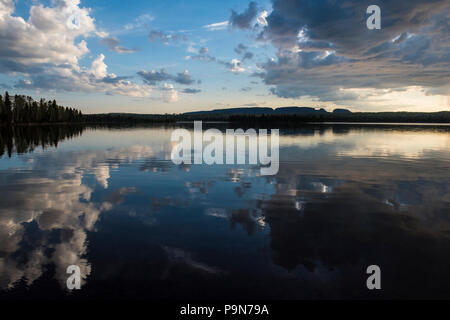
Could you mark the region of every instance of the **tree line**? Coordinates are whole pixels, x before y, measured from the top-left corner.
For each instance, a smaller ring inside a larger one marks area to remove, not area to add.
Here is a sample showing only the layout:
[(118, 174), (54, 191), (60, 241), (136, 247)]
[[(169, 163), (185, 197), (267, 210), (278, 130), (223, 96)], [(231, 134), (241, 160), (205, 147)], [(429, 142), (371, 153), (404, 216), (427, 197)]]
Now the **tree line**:
[(56, 100), (48, 101), (42, 99), (38, 102), (31, 97), (23, 95), (16, 95), (12, 98), (7, 91), (4, 96), (0, 95), (0, 123), (5, 124), (42, 123), (75, 122), (79, 122), (83, 121), (83, 116), (80, 110), (72, 108), (65, 107), (57, 105)]
[(282, 127), (295, 127), (305, 123), (316, 122), (343, 122), (362, 123), (366, 122), (377, 123), (450, 123), (450, 111), (443, 111), (441, 112), (367, 112), (345, 113), (333, 113), (329, 112), (319, 113), (279, 114), (228, 114), (213, 113), (191, 114), (144, 114), (120, 113), (98, 114), (91, 114), (83, 116), (85, 123), (92, 124), (134, 124), (157, 123), (173, 123), (186, 121), (190, 122), (195, 120), (229, 122), (239, 124), (246, 126), (271, 126), (276, 125)]

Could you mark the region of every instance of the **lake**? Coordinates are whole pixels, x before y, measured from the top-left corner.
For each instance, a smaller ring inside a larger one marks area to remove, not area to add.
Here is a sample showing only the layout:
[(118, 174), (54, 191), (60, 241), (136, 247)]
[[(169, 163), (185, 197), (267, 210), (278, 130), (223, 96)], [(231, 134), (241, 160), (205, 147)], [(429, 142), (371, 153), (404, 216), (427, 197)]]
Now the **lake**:
[[(110, 298), (140, 299), (261, 299), (450, 298), (450, 125), (402, 125), (310, 124), (297, 129), (280, 129), (280, 162), (278, 175), (261, 177), (258, 165), (174, 165), (170, 158), (172, 147), (170, 136), (176, 126), (119, 127), (29, 127), (1, 128), (0, 157), (0, 299), (87, 299)], [(68, 265), (79, 265), (83, 278), (81, 290), (68, 291), (66, 285)], [(368, 290), (366, 268), (375, 264), (381, 269), (381, 290)], [(186, 123), (182, 127), (193, 129), (192, 124)]]

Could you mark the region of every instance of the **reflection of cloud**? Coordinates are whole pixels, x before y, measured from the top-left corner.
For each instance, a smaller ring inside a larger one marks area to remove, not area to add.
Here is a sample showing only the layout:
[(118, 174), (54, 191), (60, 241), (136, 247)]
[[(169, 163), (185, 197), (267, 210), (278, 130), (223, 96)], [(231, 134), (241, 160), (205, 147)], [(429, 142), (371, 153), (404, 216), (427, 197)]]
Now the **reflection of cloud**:
[(208, 193), (209, 189), (215, 185), (215, 181), (213, 180), (208, 180), (206, 181), (198, 181), (186, 182), (186, 186), (191, 194), (195, 194), (199, 193), (206, 194)]
[(233, 211), (230, 217), (231, 227), (234, 228), (238, 224), (242, 225), (242, 226), (249, 235), (253, 235), (258, 229), (258, 227), (262, 229), (266, 226), (265, 218), (260, 214), (262, 214), (261, 210), (255, 209), (238, 209), (240, 210)]
[(163, 247), (167, 254), (170, 262), (175, 263), (182, 263), (190, 267), (204, 272), (213, 274), (222, 273), (223, 271), (215, 267), (213, 267), (193, 259), (191, 253), (177, 248)]
[(399, 156), (407, 158), (422, 158), (427, 152), (443, 150), (450, 147), (450, 137), (447, 130), (437, 131), (432, 130), (426, 131), (425, 135), (423, 131), (378, 130), (375, 128), (367, 128), (363, 130), (339, 128), (339, 124), (337, 128), (312, 128), (299, 130), (297, 134), (301, 134), (301, 138), (296, 135), (280, 135), (280, 148), (296, 147), (304, 149), (324, 148), (327, 144), (330, 146), (329, 150), (336, 151), (338, 156), (366, 157), (380, 157)]
[(109, 199), (109, 202), (115, 205), (121, 204), (124, 200), (125, 196), (132, 193), (136, 193), (136, 188), (134, 187), (123, 187), (119, 189), (112, 192), (111, 193), (108, 199)]
[(425, 135), (419, 132), (398, 133), (390, 132), (378, 132), (375, 134), (361, 136), (355, 143), (355, 146), (350, 150), (344, 150), (339, 154), (343, 155), (356, 157), (368, 157), (377, 156), (381, 157), (398, 156), (409, 158), (420, 158), (424, 156), (426, 152), (434, 150), (441, 150), (450, 147), (450, 135), (447, 133), (429, 133)]
[[(389, 273), (389, 281), (395, 281), (395, 285), (383, 293), (385, 297), (441, 296), (450, 282), (446, 272), (450, 266), (450, 261), (445, 253), (450, 249), (448, 233), (450, 226), (450, 189), (446, 159), (448, 155), (447, 133), (425, 128), (401, 132), (376, 129), (361, 129), (348, 131), (343, 142), (340, 136), (329, 132), (323, 135), (316, 134), (305, 136), (291, 135), (281, 147), (280, 154), (297, 161), (285, 161), (276, 177), (276, 193), (269, 198), (260, 200), (257, 206), (262, 209), (262, 215), (271, 232), (271, 246), (274, 263), (292, 271), (301, 265), (314, 274), (325, 267), (336, 273), (339, 287), (346, 290), (354, 285), (352, 279), (357, 276), (354, 270), (360, 270), (374, 261)], [(250, 212), (238, 212), (235, 217), (250, 233), (254, 229)], [(372, 158), (379, 148), (390, 147), (381, 157)], [(411, 279), (417, 279), (417, 273), (425, 276), (414, 283), (414, 289), (410, 288)], [(357, 297), (363, 297), (365, 292), (354, 292)], [(430, 289), (429, 282), (440, 284)], [(440, 155), (430, 159), (427, 153)], [(414, 265), (414, 271), (404, 268)], [(355, 159), (353, 150), (359, 150)], [(437, 266), (431, 272), (429, 265)]]
[(14, 283), (24, 278), (28, 286), (32, 283), (42, 275), (42, 266), (47, 263), (47, 259), (44, 254), (42, 249), (32, 250), (28, 256), (28, 260), (26, 264), (20, 264), (17, 259), (12, 258), (9, 256), (4, 257), (0, 257), (0, 288), (12, 288)]
[(78, 265), (80, 268), (82, 278), (84, 281), (91, 272), (91, 267), (88, 261), (84, 258), (81, 258), (86, 254), (87, 248), (86, 240), (87, 236), (85, 230), (81, 229), (74, 230), (70, 230), (70, 235), (68, 239), (54, 246), (55, 251), (52, 259), (56, 267), (56, 275), (64, 285), (67, 278), (66, 268), (71, 265)]
[[(67, 265), (79, 265), (84, 280), (90, 273), (91, 267), (85, 256), (87, 248), (87, 231), (92, 231), (101, 213), (112, 208), (111, 202), (96, 203), (89, 201), (93, 190), (82, 182), (83, 176), (90, 173), (94, 175), (96, 179), (104, 188), (108, 188), (109, 168), (153, 154), (150, 147), (140, 146), (101, 151), (88, 151), (44, 154), (35, 158), (26, 172), (8, 172), (1, 175), (0, 193), (4, 196), (0, 210), (0, 288), (12, 287), (16, 281), (26, 278), (28, 285), (41, 276), (44, 263), (55, 263), (56, 277), (65, 287)], [(25, 254), (21, 249), (23, 241), (26, 236), (25, 225), (36, 221), (39, 230), (35, 248)], [(116, 195), (111, 196), (112, 202), (120, 203), (123, 196), (128, 193), (135, 192), (135, 188), (121, 188)], [(60, 235), (60, 242), (50, 242), (46, 234), (57, 230)], [(46, 248), (53, 248), (51, 255), (44, 254)]]
[(70, 264), (60, 264), (64, 262), (71, 262), (78, 265), (85, 271), (84, 276), (88, 275), (90, 271), (87, 261), (82, 258), (86, 250), (85, 244), (86, 230), (92, 230), (93, 226), (97, 220), (100, 213), (108, 207), (106, 205), (98, 207), (92, 203), (81, 202), (80, 199), (89, 199), (92, 190), (81, 183), (81, 173), (73, 174), (67, 174), (57, 179), (33, 177), (23, 177), (19, 175), (12, 175), (8, 178), (10, 182), (7, 186), (3, 184), (0, 188), (3, 194), (8, 195), (0, 209), (0, 239), (5, 239), (1, 243), (1, 251), (10, 253), (3, 259), (2, 274), (4, 269), (15, 268), (19, 271), (8, 279), (2, 278), (2, 285), (8, 287), (21, 278), (26, 276), (31, 283), (28, 274), (31, 267), (36, 279), (41, 273), (35, 270), (43, 267), (36, 263), (48, 261), (42, 257), (43, 248), (39, 247), (29, 253), (27, 259), (27, 264), (21, 267), (17, 267), (14, 253), (20, 249), (24, 234), (24, 223), (36, 221), (41, 233), (52, 230), (66, 230), (66, 234), (63, 238), (62, 242), (54, 246), (43, 237), (41, 246), (53, 247), (55, 250), (50, 260), (56, 263), (57, 271), (57, 276), (63, 283), (66, 278), (65, 269)]
[(205, 211), (205, 215), (218, 218), (228, 218), (228, 216), (226, 210), (227, 209), (221, 208), (207, 208)]
[(96, 178), (96, 179), (106, 190), (108, 187), (108, 180), (110, 177), (109, 171), (109, 167), (105, 165), (104, 165), (97, 167), (94, 174)]

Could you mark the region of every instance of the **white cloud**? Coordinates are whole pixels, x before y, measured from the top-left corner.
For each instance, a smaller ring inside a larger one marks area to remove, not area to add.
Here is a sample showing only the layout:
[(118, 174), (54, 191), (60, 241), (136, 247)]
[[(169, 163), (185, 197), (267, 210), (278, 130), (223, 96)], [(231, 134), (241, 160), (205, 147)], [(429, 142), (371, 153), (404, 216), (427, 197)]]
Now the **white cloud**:
[(227, 28), (229, 23), (228, 21), (221, 21), (223, 22), (211, 23), (213, 24), (204, 25), (203, 28), (207, 29), (209, 31), (223, 30)]
[(97, 31), (93, 19), (90, 15), (90, 9), (79, 7), (80, 0), (58, 0), (52, 1), (54, 7), (45, 7), (41, 4), (31, 6), (28, 21), (14, 14), (14, 2), (10, 0), (0, 0), (0, 73), (10, 74), (15, 73), (22, 74), (24, 78), (17, 83), (16, 88), (21, 89), (39, 89), (86, 92), (100, 92), (138, 97), (150, 96), (151, 86), (137, 84), (111, 74), (107, 74), (107, 66), (104, 61), (105, 57), (102, 53), (91, 63), (91, 68), (87, 69), (79, 65), (79, 60), (89, 52), (85, 39), (92, 36), (106, 37), (107, 33), (103, 31)]
[(104, 61), (105, 56), (102, 54), (101, 54), (92, 62), (90, 71), (95, 77), (99, 79), (103, 78), (107, 76), (107, 67)]
[[(76, 43), (75, 39), (81, 36), (86, 37), (95, 32), (94, 19), (89, 16), (89, 10), (85, 8), (80, 8), (75, 5), (80, 1), (58, 1), (58, 7), (52, 8), (40, 6), (31, 6), (28, 21), (25, 21), (22, 17), (12, 16), (14, 12), (14, 3), (10, 0), (2, 0), (0, 7), (0, 30), (3, 30), (0, 34), (0, 58), (10, 60), (25, 67), (41, 63), (62, 64), (69, 64), (73, 66), (77, 65), (78, 59), (88, 52), (85, 41), (81, 40), (80, 42)], [(79, 28), (69, 28), (67, 22), (71, 17), (74, 12), (77, 12), (79, 23)]]
[(268, 23), (266, 19), (267, 18), (269, 14), (267, 10), (262, 10), (264, 11), (261, 11), (256, 20), (259, 25), (264, 26), (268, 26)]
[(242, 67), (241, 62), (237, 59), (232, 59), (230, 64), (230, 68), (231, 72), (236, 73), (240, 73), (245, 71), (245, 69), (246, 68)]
[(174, 89), (174, 88), (173, 84), (164, 83), (164, 85), (161, 89), (162, 93), (162, 98), (164, 102), (170, 103), (177, 102), (178, 100), (178, 91)]
[(95, 33), (98, 37), (103, 39), (104, 38), (108, 37), (109, 35), (109, 33), (104, 31), (99, 31), (95, 32)]

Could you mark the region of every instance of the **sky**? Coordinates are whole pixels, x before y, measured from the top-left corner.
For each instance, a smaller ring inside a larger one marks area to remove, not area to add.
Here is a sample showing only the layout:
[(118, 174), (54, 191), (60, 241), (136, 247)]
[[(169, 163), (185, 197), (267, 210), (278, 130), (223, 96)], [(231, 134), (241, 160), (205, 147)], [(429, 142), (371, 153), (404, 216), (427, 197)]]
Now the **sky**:
[[(39, 98), (56, 99), (62, 105), (79, 108), (85, 113), (129, 112), (138, 113), (175, 113), (236, 107), (254, 107), (306, 106), (326, 109), (347, 108), (353, 111), (450, 111), (450, 2), (446, 0), (375, 1), (355, 0), (338, 1), (330, 0), (215, 1), (185, 0), (158, 1), (78, 0), (0, 0), (0, 90)], [(380, 7), (380, 29), (369, 29), (366, 22), (373, 14), (366, 9), (372, 4)]]

